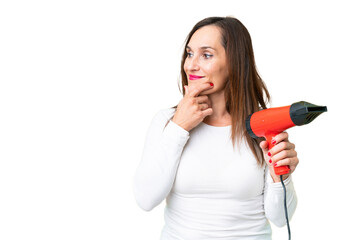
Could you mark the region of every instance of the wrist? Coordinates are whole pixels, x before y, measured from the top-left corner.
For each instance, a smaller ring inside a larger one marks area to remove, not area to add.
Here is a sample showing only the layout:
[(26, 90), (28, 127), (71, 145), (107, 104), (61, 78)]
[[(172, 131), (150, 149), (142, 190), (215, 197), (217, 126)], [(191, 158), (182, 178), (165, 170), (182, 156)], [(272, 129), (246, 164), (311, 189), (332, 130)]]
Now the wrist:
[(182, 124), (178, 122), (175, 120), (173, 119), (175, 118), (171, 119), (172, 122), (176, 124), (180, 127), (189, 132), (188, 128)]

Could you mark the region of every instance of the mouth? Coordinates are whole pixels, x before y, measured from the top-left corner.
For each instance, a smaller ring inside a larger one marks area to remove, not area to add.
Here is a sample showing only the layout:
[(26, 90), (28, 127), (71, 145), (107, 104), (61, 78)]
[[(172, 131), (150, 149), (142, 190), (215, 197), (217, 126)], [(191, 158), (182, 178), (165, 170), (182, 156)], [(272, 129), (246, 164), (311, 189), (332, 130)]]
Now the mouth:
[(189, 80), (197, 80), (203, 78), (204, 76), (190, 75), (189, 76)]

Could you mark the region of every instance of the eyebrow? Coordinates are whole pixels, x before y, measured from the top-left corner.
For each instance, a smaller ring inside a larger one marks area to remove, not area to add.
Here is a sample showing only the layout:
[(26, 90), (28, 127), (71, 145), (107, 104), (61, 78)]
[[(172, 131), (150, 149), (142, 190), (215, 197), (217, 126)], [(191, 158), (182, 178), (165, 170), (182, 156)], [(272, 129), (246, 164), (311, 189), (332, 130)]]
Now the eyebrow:
[[(203, 46), (201, 47), (199, 48), (202, 49), (211, 49), (215, 51), (217, 50), (209, 46)], [(192, 50), (190, 46), (186, 46), (186, 49)]]

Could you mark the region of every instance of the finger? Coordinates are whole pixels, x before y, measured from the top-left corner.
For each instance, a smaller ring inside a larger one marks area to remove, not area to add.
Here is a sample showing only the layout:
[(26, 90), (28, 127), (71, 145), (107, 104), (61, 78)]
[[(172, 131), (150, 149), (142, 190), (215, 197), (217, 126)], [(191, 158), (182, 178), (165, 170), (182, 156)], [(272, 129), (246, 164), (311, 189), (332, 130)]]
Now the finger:
[(200, 103), (208, 103), (209, 97), (207, 95), (204, 95), (196, 97), (197, 102)]
[(295, 144), (291, 143), (287, 141), (282, 141), (284, 142), (281, 142), (272, 147), (270, 151), (269, 152), (270, 156), (276, 155), (278, 153), (284, 150), (294, 150), (295, 148)]
[(282, 160), (288, 158), (292, 158), (297, 157), (297, 152), (294, 150), (284, 150), (276, 154), (271, 156), (271, 158), (274, 163)]
[(209, 105), (206, 103), (201, 103), (203, 104), (199, 104), (199, 108), (200, 110), (204, 110), (209, 108)]
[(283, 141), (288, 141), (288, 133), (285, 131), (279, 134), (274, 137), (273, 137), (272, 141), (274, 141), (276, 145), (278, 143), (279, 143)]
[(196, 99), (198, 104), (205, 103), (210, 107), (212, 107), (212, 104), (208, 96), (206, 95), (202, 95), (204, 96), (200, 96), (196, 97)]
[(298, 159), (296, 157), (294, 158), (287, 158), (280, 161), (274, 163), (274, 166), (278, 167), (281, 166), (287, 166), (285, 165), (291, 166), (289, 167), (295, 169), (298, 163)]
[(213, 113), (213, 109), (212, 108), (208, 108), (202, 111), (204, 118), (207, 116), (212, 114)]
[(197, 97), (200, 93), (206, 90), (213, 88), (214, 87), (209, 84), (211, 83), (202, 83), (195, 87), (194, 88), (192, 91), (190, 91), (189, 95), (193, 97)]

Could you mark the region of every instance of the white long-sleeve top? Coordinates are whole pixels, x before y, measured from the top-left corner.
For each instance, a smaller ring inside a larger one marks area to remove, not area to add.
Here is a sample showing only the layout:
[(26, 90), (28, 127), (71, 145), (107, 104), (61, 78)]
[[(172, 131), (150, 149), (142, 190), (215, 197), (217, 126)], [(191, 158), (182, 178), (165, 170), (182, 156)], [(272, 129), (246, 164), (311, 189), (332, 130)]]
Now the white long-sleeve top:
[[(233, 148), (231, 138), (231, 126), (219, 127), (211, 126), (202, 122), (189, 132), (170, 120), (175, 112), (174, 108), (160, 110), (153, 118), (147, 133), (141, 162), (136, 171), (134, 179), (134, 195), (139, 206), (144, 210), (149, 211), (159, 204), (166, 198), (166, 205), (164, 213), (165, 224), (162, 231), (160, 240), (208, 240), (212, 239), (233, 240), (253, 240), (257, 239), (266, 240), (271, 239), (271, 227), (268, 220), (280, 227), (286, 225), (285, 213), (283, 204), (284, 194), (281, 183), (274, 183), (266, 166), (260, 167), (246, 143), (242, 143), (239, 147)], [(290, 175), (284, 182), (287, 192), (287, 207), (290, 220), (296, 208), (297, 198)]]

